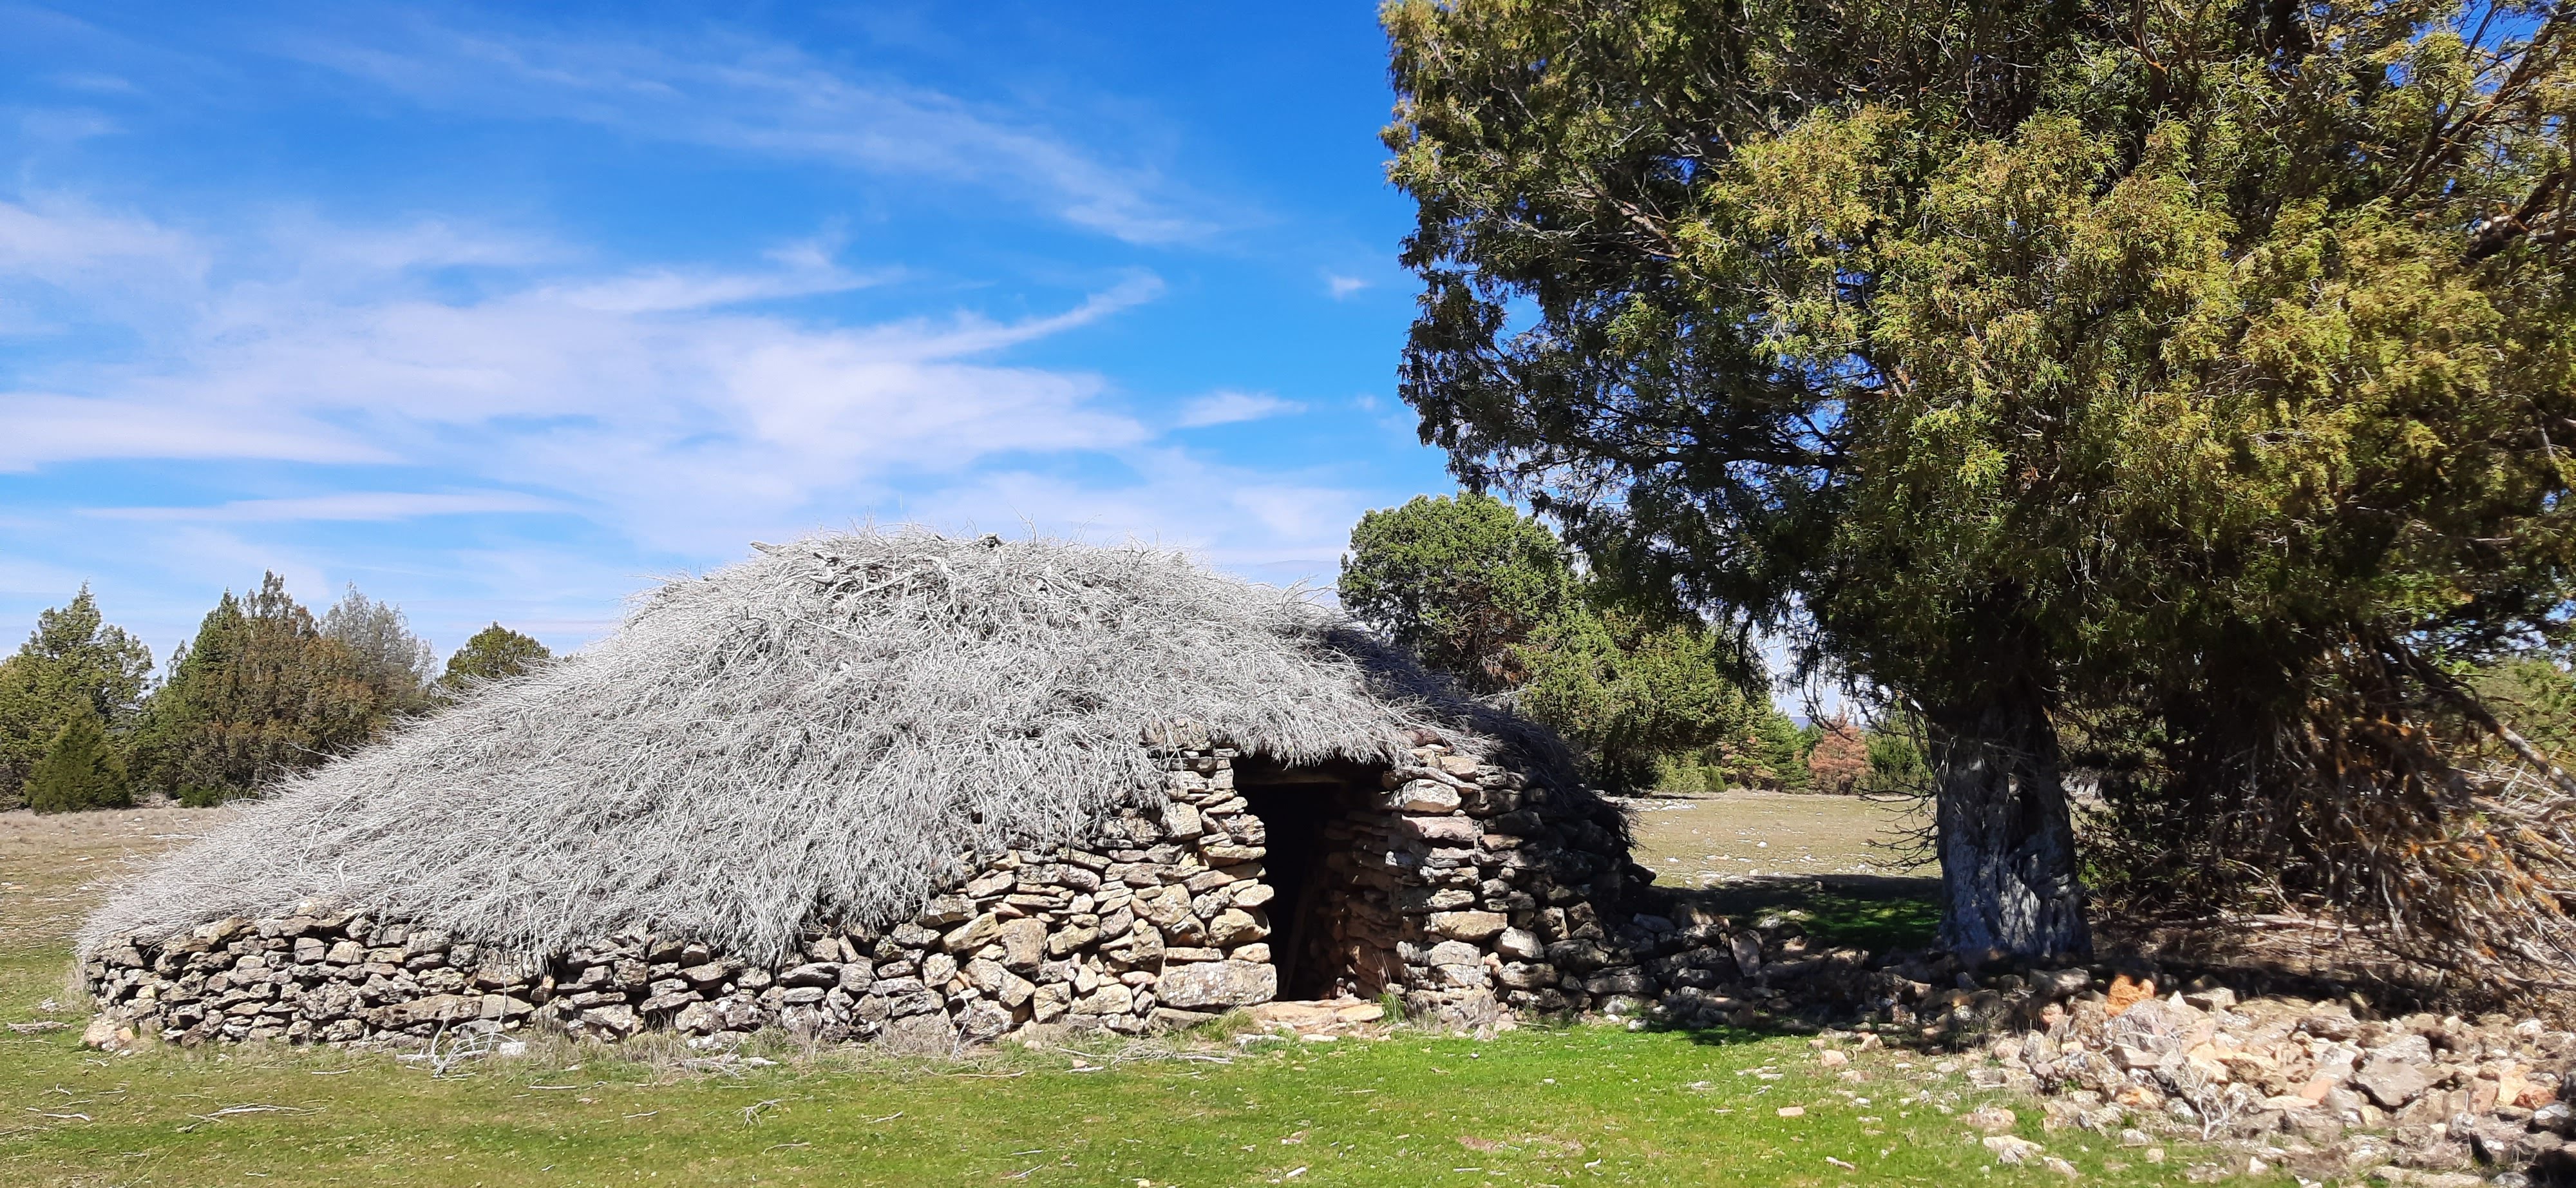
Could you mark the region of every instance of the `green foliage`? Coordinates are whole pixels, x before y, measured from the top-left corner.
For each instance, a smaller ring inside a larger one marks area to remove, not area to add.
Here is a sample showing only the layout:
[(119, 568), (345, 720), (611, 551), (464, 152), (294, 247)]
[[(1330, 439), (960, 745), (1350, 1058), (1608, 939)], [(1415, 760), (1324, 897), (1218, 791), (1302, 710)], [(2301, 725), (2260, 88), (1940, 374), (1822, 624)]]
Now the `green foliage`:
[(1575, 577), (1567, 550), (1546, 527), (1491, 496), (1469, 493), (1454, 498), (1419, 496), (1398, 508), (1365, 513), (1353, 530), (1337, 589), (1342, 605), (1357, 618), (1415, 654), (1430, 668), (1449, 674), (1474, 692), (1489, 693), (1518, 686), (1527, 678), (1516, 649), (1565, 614), (1575, 595)]
[(1624, 788), (1658, 784), (1660, 767), (1671, 756), (1729, 742), (1737, 745), (1763, 721), (1778, 717), (1764, 697), (1749, 694), (1736, 676), (1741, 661), (1731, 643), (1693, 620), (1649, 626), (1633, 615), (1578, 603), (1515, 650), (1527, 679), (1518, 694), (1519, 709), (1554, 728), (1588, 758), (1594, 778), (1607, 787)]
[(40, 813), (127, 807), (131, 802), (125, 763), (108, 737), (104, 721), (86, 701), (75, 701), (65, 722), (27, 777), (24, 794), (29, 807)]
[[(2559, 446), (2576, 411), (2570, 133), (2576, 89), (2562, 9), (2495, 11), (2434, 0), (2239, 6), (1925, 5), (1889, 1), (1401, 0), (1384, 8), (1398, 92), (1390, 177), (1420, 203), (1404, 258), (1426, 286), (1402, 366), (1402, 392), (1465, 481), (1517, 491), (1628, 581), (1798, 634), (1809, 656), (1923, 707), (1928, 737), (1977, 744), (2047, 784), (2056, 732), (2077, 715), (2119, 721), (2166, 748), (2152, 796), (2196, 800), (2196, 819), (2278, 823), (2282, 836), (2313, 836), (2329, 770), (2423, 771), (2366, 723), (2415, 716), (2417, 653), (2476, 658), (2521, 635), (2552, 635), (2576, 562), (2576, 515)], [(2330, 882), (2351, 869), (2312, 854), (2300, 860)], [(2358, 903), (2360, 882), (2324, 889)]]
[(370, 734), (378, 732), (395, 717), (421, 712), (429, 707), (429, 690), (437, 665), (431, 645), (413, 635), (402, 612), (391, 604), (369, 599), (353, 583), (317, 624), (321, 643), (316, 660), (325, 678), (338, 685), (334, 692), (368, 718)]
[(1763, 767), (1773, 773), (1774, 786), (1787, 790), (1806, 790), (1812, 782), (1807, 760), (1816, 737), (1783, 715), (1773, 711), (1758, 717), (1755, 724), (1756, 754)]
[(65, 726), (84, 710), (107, 731), (111, 750), (122, 744), (117, 736), (136, 716), (149, 683), (152, 661), (149, 647), (104, 620), (85, 584), (68, 606), (41, 612), (36, 629), (16, 653), (0, 663), (0, 808), (24, 800), (24, 784)]
[(1646, 606), (1578, 573), (1573, 555), (1544, 524), (1489, 496), (1468, 493), (1454, 497), (1417, 497), (1401, 507), (1365, 513), (1353, 532), (1339, 587), (1344, 606), (1366, 623), (1473, 691), (1508, 694), (1519, 709), (1555, 729), (1586, 758), (1589, 776), (1606, 786), (1624, 788), (1659, 783), (1678, 755), (1699, 754), (1728, 778), (1779, 779), (1773, 725), (1795, 732), (1769, 705), (1739, 646), (1692, 615)]
[(2510, 657), (2474, 672), (2469, 685), (2500, 719), (2565, 768), (2576, 767), (2576, 676), (2550, 659), (2530, 655)]
[(139, 733), (138, 752), (142, 779), (192, 805), (212, 804), (249, 793), (267, 779), (312, 765), (379, 735), (400, 716), (427, 709), (426, 670), (432, 661), (427, 646), (410, 635), (398, 610), (366, 599), (353, 588), (320, 622), (286, 592), (282, 578), (270, 572), (257, 592), (240, 599), (228, 592), (202, 622), (195, 639), (172, 659), (167, 683), (154, 698)]
[(447, 662), (439, 683), (450, 691), (460, 691), (476, 682), (494, 680), (520, 675), (551, 659), (553, 654), (543, 643), (531, 637), (503, 627), (496, 622), (471, 637)]
[(1923, 794), (1931, 788), (1932, 772), (1913, 733), (1907, 730), (1882, 728), (1868, 731), (1865, 736), (1869, 772), (1860, 789), (1866, 792)]
[(2576, 409), (2558, 237), (2511, 236), (2483, 255), (2491, 213), (2554, 195), (2564, 165), (2560, 42), (2497, 29), (2465, 48), (2448, 3), (2317, 5), (2275, 19), (2265, 7), (2156, 9), (2106, 24), (2089, 8), (1645, 1), (1612, 5), (1410, 1), (1386, 8), (1400, 92), (1392, 177), (1421, 203), (1405, 257), (1427, 286), (1404, 362), (1404, 393), (1469, 478), (1519, 487), (1633, 564), (1662, 569), (1704, 602), (1813, 620), (1816, 645), (1867, 679), (1948, 706), (2032, 686), (2084, 695), (2200, 659), (2190, 641), (2237, 633), (2237, 650), (2275, 664), (2352, 623), (2485, 628), (2555, 607), (2571, 540), (2549, 428)]

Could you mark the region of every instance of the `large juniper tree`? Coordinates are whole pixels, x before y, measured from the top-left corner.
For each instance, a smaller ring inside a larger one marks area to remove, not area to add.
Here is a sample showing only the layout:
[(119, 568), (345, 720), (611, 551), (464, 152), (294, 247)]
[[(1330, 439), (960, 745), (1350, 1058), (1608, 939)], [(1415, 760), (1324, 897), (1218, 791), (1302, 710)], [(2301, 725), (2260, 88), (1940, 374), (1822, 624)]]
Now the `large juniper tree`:
[[(1385, 9), (1398, 97), (1391, 177), (1420, 204), (1404, 258), (1426, 284), (1402, 367), (1402, 391), (1467, 482), (1516, 489), (1643, 579), (1788, 632), (1864, 684), (1910, 700), (1932, 741), (1949, 943), (2029, 955), (2088, 947), (2061, 775), (2060, 728), (2071, 709), (2126, 702), (2192, 744), (2176, 770), (2198, 790), (2308, 788), (2280, 770), (2355, 772), (2413, 736), (2372, 726), (2400, 688), (2441, 687), (2440, 663), (2550, 625), (2566, 595), (2571, 543), (2559, 446), (2576, 440), (2568, 351), (2569, 107), (2576, 99), (2559, 8), (2422, 2), (2192, 5), (2006, 0), (1401, 0)], [(2448, 792), (2426, 798), (2385, 821), (2452, 814)]]
[(29, 807), (39, 813), (127, 807), (132, 802), (124, 760), (107, 735), (104, 721), (86, 701), (74, 701), (64, 722), (26, 777), (24, 797)]

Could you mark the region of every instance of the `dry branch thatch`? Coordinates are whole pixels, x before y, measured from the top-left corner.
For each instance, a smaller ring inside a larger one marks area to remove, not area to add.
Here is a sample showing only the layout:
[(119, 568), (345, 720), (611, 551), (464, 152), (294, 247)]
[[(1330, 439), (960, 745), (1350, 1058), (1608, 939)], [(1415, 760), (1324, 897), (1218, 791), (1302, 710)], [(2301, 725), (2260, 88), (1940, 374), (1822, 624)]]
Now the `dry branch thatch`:
[(908, 915), (977, 848), (1072, 841), (1121, 801), (1155, 796), (1158, 774), (1139, 737), (1152, 724), (1196, 720), (1251, 751), (1288, 764), (1400, 759), (1415, 729), (1436, 728), (1470, 753), (1510, 752), (1542, 779), (1565, 770), (1554, 738), (1464, 700), (1297, 593), (1239, 582), (1162, 551), (897, 531), (817, 535), (643, 597), (611, 638), (531, 674), (494, 684), (388, 740), (289, 781), (218, 834), (170, 856), (108, 902), (83, 931), (85, 951), (116, 932), (169, 930), (228, 915), (280, 915), (308, 895), (433, 926), (526, 955), (546, 955), (633, 924), (689, 935), (760, 960), (784, 955), (808, 919), (880, 923)]

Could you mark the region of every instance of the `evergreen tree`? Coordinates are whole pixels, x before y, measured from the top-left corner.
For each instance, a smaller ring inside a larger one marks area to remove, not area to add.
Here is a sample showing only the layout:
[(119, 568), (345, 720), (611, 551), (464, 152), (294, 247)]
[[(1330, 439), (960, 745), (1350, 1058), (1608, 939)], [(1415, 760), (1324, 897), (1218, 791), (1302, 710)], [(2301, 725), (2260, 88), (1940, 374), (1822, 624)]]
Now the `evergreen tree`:
[(452, 692), (471, 687), (474, 683), (521, 675), (551, 659), (553, 655), (546, 646), (534, 638), (503, 627), (496, 622), (471, 637), (447, 662), (439, 683)]
[(107, 736), (105, 723), (87, 701), (74, 701), (64, 725), (59, 729), (27, 777), (25, 795), (29, 807), (40, 813), (127, 807), (131, 804), (125, 762)]
[(1527, 678), (1515, 649), (1563, 616), (1573, 597), (1575, 579), (1567, 549), (1546, 527), (1491, 496), (1465, 492), (1455, 497), (1418, 496), (1401, 507), (1365, 513), (1353, 530), (1337, 587), (1340, 603), (1356, 617), (1472, 691), (1489, 693), (1518, 686)]
[(352, 583), (341, 598), (320, 620), (317, 657), (339, 700), (363, 715), (365, 736), (379, 733), (396, 718), (425, 711), (430, 705), (430, 690), (437, 663), (431, 646), (411, 633), (406, 617), (394, 605), (369, 599)]
[(1875, 0), (1401, 0), (1385, 8), (1398, 98), (1390, 176), (1420, 204), (1404, 257), (1426, 285), (1402, 367), (1402, 392), (1464, 479), (1521, 493), (1594, 557), (1715, 612), (1797, 634), (1809, 653), (1919, 708), (1934, 774), (1948, 944), (2039, 957), (2089, 948), (2059, 733), (2074, 713), (2131, 705), (2167, 772), (2152, 790), (2235, 852), (2280, 855), (2264, 874), (2421, 927), (2444, 916), (2397, 865), (2477, 825), (2434, 792), (2449, 779), (2421, 729), (2381, 730), (2459, 692), (2431, 663), (2558, 631), (2576, 551), (2562, 443), (2576, 409), (2569, 348), (2576, 85), (2564, 10), (2398, 2), (2194, 6), (1932, 5)]
[(358, 593), (358, 585), (351, 585), (322, 617), (322, 638), (340, 646), (341, 657), (334, 657), (342, 676), (366, 686), (366, 694), (385, 714), (414, 714), (428, 708), (429, 681), (438, 671), (438, 658), (427, 639), (416, 637), (401, 608)]
[(0, 663), (0, 808), (22, 800), (24, 782), (66, 724), (83, 707), (102, 723), (112, 749), (121, 747), (123, 730), (134, 721), (149, 683), (152, 661), (149, 647), (104, 620), (86, 584), (68, 606), (41, 612), (36, 629), (16, 653)]
[(269, 572), (256, 592), (239, 600), (228, 591), (202, 622), (194, 641), (171, 659), (169, 679), (149, 707), (139, 747), (145, 781), (193, 804), (208, 804), (247, 794), (269, 779), (310, 766), (380, 735), (400, 717), (427, 708), (424, 673), (431, 660), (427, 646), (410, 635), (399, 611), (352, 590), (321, 622), (289, 595), (280, 576)]
[(1713, 759), (1737, 783), (1768, 780), (1769, 770), (1751, 771), (1740, 760), (1765, 719), (1778, 716), (1765, 697), (1750, 692), (1741, 678), (1742, 660), (1730, 643), (1696, 622), (1641, 623), (1635, 615), (1578, 602), (1516, 649), (1517, 667), (1528, 674), (1515, 699), (1519, 709), (1553, 728), (1584, 755), (1592, 777), (1606, 786), (1624, 789), (1656, 785), (1666, 762), (1677, 755), (1714, 749)]
[(1346, 610), (1472, 692), (1502, 697), (1556, 730), (1583, 756), (1589, 778), (1620, 789), (1654, 784), (1671, 756), (1711, 748), (1737, 759), (1775, 712), (1766, 697), (1746, 692), (1762, 685), (1740, 647), (1692, 616), (1626, 599), (1578, 574), (1572, 555), (1544, 524), (1487, 495), (1416, 498), (1401, 507), (1366, 513), (1354, 529), (1339, 589)]
[(190, 804), (214, 804), (247, 787), (247, 780), (237, 786), (230, 777), (238, 765), (226, 763), (217, 722), (220, 708), (232, 700), (225, 685), (246, 632), (241, 603), (228, 589), (201, 623), (193, 639), (175, 649), (169, 661), (167, 678), (148, 705), (136, 739), (136, 774), (145, 785), (162, 790)]

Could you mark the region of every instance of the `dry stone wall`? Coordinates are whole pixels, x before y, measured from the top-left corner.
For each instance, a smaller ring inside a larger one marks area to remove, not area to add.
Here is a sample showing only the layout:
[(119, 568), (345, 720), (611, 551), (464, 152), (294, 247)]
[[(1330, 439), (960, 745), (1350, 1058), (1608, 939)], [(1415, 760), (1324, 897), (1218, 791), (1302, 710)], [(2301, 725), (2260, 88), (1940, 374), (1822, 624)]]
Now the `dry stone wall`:
[[(1224, 740), (1186, 723), (1147, 733), (1166, 776), (1160, 804), (1122, 808), (1081, 845), (961, 855), (974, 873), (892, 927), (808, 927), (794, 961), (762, 966), (690, 938), (630, 929), (539, 964), (517, 962), (470, 939), (309, 901), (284, 918), (219, 920), (167, 938), (124, 936), (93, 956), (82, 971), (101, 1008), (101, 1039), (352, 1041), (423, 1037), (460, 1024), (510, 1031), (538, 1025), (614, 1041), (657, 1026), (705, 1037), (775, 1026), (828, 1041), (884, 1039), (915, 1048), (988, 1041), (1036, 1024), (1134, 1033), (1274, 1000), (1281, 991), (1271, 945), (1276, 887), (1267, 870), (1266, 826), (1234, 784), (1243, 757)], [(1368, 998), (1393, 990), (1415, 1011), (1454, 1023), (1484, 1023), (1507, 1009), (1553, 1013), (1641, 1001), (1658, 987), (1640, 955), (1675, 949), (1675, 925), (1617, 912), (1644, 872), (1629, 865), (1615, 811), (1589, 798), (1559, 800), (1521, 773), (1465, 755), (1424, 734), (1409, 761), (1328, 808), (1321, 908), (1300, 959), (1324, 963), (1338, 992)]]

